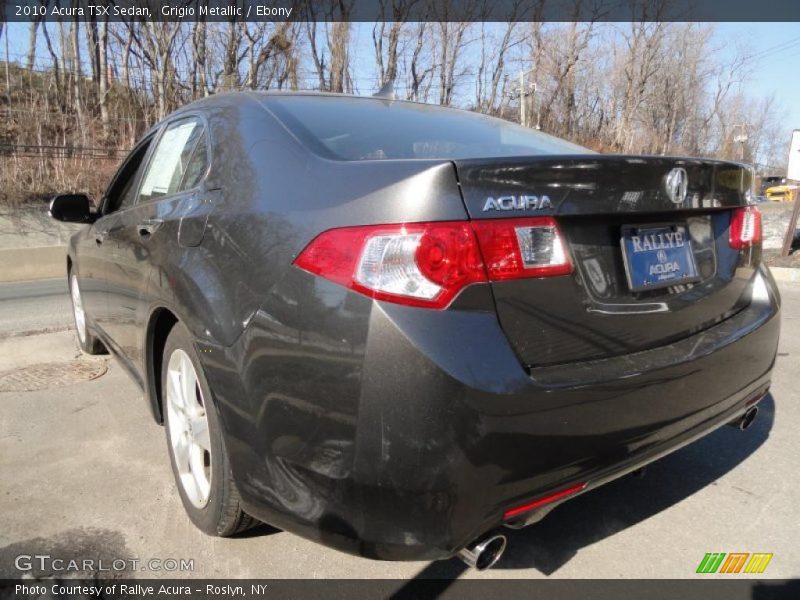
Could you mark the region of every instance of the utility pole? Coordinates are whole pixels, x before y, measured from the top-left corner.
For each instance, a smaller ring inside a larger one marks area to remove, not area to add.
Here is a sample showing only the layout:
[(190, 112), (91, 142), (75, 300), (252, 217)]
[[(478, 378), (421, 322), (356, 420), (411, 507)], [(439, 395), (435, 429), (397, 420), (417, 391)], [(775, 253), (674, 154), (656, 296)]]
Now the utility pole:
[(743, 133), (734, 137), (733, 139), (734, 143), (740, 143), (740, 161), (744, 163), (745, 155), (745, 145), (749, 138), (747, 134), (747, 128), (746, 124), (738, 124), (734, 126), (734, 130), (737, 128), (741, 128)]
[[(527, 97), (535, 95), (536, 89), (536, 83), (526, 83), (525, 78), (531, 71), (527, 71), (520, 70), (519, 75), (519, 87), (512, 90), (507, 96), (512, 100), (519, 99), (520, 104), (519, 113), (521, 126), (527, 126)], [(540, 129), (540, 125), (537, 117), (537, 129)]]

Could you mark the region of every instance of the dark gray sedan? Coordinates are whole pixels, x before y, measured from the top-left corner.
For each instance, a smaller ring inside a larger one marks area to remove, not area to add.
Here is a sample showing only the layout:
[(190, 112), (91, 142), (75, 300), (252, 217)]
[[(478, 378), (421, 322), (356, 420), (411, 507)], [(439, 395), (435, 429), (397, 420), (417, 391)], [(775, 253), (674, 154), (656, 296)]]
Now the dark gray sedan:
[(238, 93), (215, 96), (187, 105), (151, 129), (125, 160), (95, 212), (84, 195), (57, 196), (50, 207), (54, 218), (87, 224), (69, 243), (67, 268), (80, 347), (88, 353), (110, 350), (144, 391), (155, 421), (164, 425), (178, 490), (191, 521), (208, 534), (231, 535), (259, 520), (346, 551), (378, 559), (434, 559), (457, 555), (481, 569), (492, 565), (506, 547), (502, 529), (533, 524), (559, 503), (634, 470), (730, 422), (746, 429), (768, 389), (779, 332), (779, 296), (769, 271), (761, 262), (761, 217), (751, 200), (752, 172), (741, 164), (686, 158), (599, 155), (548, 135), (474, 113), (391, 100), (330, 95)]

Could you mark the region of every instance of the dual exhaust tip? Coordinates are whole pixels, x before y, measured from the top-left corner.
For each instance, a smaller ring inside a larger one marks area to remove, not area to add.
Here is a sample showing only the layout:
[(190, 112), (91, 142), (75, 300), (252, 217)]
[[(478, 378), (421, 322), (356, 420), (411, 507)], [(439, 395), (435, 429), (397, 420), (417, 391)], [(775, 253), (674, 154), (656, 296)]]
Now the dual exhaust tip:
[(501, 534), (496, 534), (485, 538), (480, 541), (460, 550), (457, 555), (460, 559), (470, 567), (482, 571), (490, 568), (498, 561), (505, 551), (507, 543), (507, 537)]

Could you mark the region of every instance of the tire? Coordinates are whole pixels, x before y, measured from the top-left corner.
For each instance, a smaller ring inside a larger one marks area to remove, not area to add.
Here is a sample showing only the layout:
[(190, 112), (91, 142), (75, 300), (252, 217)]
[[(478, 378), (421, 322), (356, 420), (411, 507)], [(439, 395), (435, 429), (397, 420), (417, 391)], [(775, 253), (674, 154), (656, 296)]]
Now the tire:
[(227, 537), (243, 531), (259, 523), (242, 510), (239, 493), (234, 483), (228, 456), (222, 437), (218, 416), (213, 404), (213, 396), (205, 377), (188, 330), (179, 322), (174, 325), (166, 340), (162, 363), (161, 384), (165, 430), (172, 470), (183, 505), (191, 521), (201, 530), (209, 535)]
[(68, 283), (73, 309), (73, 316), (76, 328), (76, 338), (78, 346), (83, 353), (90, 355), (106, 354), (107, 350), (103, 344), (91, 331), (88, 327), (88, 320), (85, 312), (76, 273), (72, 270), (68, 276)]

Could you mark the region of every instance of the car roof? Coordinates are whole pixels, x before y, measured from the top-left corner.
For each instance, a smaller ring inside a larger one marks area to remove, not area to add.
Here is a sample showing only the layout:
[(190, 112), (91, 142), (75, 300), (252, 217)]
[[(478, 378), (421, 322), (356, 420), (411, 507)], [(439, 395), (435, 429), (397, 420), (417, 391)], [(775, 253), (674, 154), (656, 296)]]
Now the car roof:
[[(382, 99), (369, 96), (358, 96), (350, 94), (310, 91), (289, 91), (271, 90), (267, 91), (255, 90), (244, 90), (240, 91), (223, 92), (197, 99), (173, 111), (166, 118), (184, 112), (199, 109), (207, 109), (219, 106), (227, 106), (239, 104), (246, 105), (255, 102), (261, 103), (273, 97), (283, 98), (292, 97), (341, 98), (372, 100), (380, 101)], [(406, 102), (397, 99), (395, 102)]]
[(445, 110), (471, 113), (472, 111), (455, 107), (445, 106), (402, 99), (389, 99), (385, 97), (369, 96), (306, 90), (302, 91), (272, 90), (244, 90), (219, 93), (196, 100), (178, 109), (166, 117), (153, 128), (158, 127), (163, 121), (193, 110), (205, 110), (217, 107), (234, 105), (245, 106), (254, 102), (268, 107), (271, 99), (306, 98), (313, 98), (323, 102), (335, 100), (361, 102), (380, 102), (386, 105), (412, 106), (433, 111), (440, 111)]

